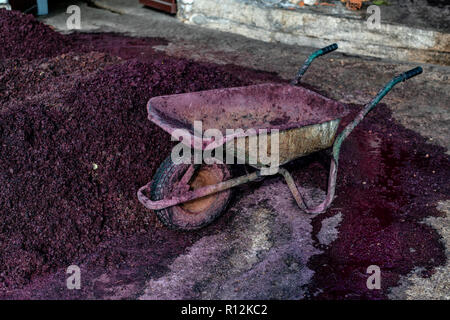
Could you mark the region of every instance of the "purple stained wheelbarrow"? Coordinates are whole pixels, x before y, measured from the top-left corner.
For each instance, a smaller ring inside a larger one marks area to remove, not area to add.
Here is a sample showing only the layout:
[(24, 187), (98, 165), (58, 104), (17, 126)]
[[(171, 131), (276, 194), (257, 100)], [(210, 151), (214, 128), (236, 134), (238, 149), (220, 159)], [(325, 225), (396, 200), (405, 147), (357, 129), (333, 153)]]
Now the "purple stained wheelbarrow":
[[(241, 176), (232, 178), (229, 166), (220, 161), (196, 164), (188, 163), (178, 163), (170, 156), (161, 164), (152, 181), (139, 189), (137, 193), (139, 201), (148, 209), (155, 211), (160, 221), (167, 226), (174, 229), (191, 230), (200, 228), (210, 223), (223, 212), (231, 196), (231, 188), (263, 178), (268, 175), (280, 174), (284, 177), (294, 198), (301, 209), (309, 213), (322, 213), (332, 204), (335, 193), (340, 147), (345, 139), (364, 117), (396, 84), (422, 73), (422, 68), (418, 67), (393, 78), (336, 138), (336, 134), (341, 118), (347, 114), (346, 106), (303, 87), (296, 86), (314, 59), (337, 49), (337, 44), (333, 44), (315, 52), (309, 57), (290, 84), (275, 84), (271, 83), (242, 87), (212, 90), (156, 97), (148, 101), (148, 118), (182, 143), (195, 151), (210, 151), (210, 156), (225, 153), (227, 161), (231, 158), (242, 164), (251, 164), (257, 171)], [(307, 206), (305, 189), (297, 187), (290, 173), (282, 166), (292, 160), (332, 146), (332, 152), (327, 195), (321, 203), (314, 207)], [(251, 148), (254, 139), (266, 142), (265, 157), (259, 157), (260, 153)], [(213, 129), (221, 135), (211, 136), (205, 133)], [(194, 121), (201, 121), (202, 127), (197, 129)], [(180, 128), (184, 134), (179, 136)]]

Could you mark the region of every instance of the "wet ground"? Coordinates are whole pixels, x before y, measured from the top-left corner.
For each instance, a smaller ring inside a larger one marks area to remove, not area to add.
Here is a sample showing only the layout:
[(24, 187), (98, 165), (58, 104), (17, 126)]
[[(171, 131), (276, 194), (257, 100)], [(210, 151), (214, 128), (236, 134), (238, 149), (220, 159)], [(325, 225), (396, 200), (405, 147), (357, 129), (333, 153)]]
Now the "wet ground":
[[(445, 242), (436, 229), (422, 222), (426, 217), (442, 217), (435, 205), (449, 198), (450, 160), (445, 148), (430, 143), (428, 139), (405, 127), (393, 116), (388, 104), (378, 106), (345, 142), (342, 152), (336, 200), (330, 210), (319, 216), (307, 216), (297, 208), (281, 179), (273, 178), (241, 188), (227, 212), (213, 225), (198, 232), (186, 233), (170, 231), (161, 226), (137, 201), (134, 191), (150, 179), (157, 166), (170, 151), (169, 137), (146, 120), (145, 103), (151, 96), (270, 81), (285, 82), (279, 75), (228, 65), (195, 62), (169, 56), (157, 49), (168, 44), (164, 39), (136, 39), (105, 34), (58, 37), (62, 44), (53, 51), (38, 50), (49, 33), (35, 24), (37, 31), (36, 48), (19, 57), (3, 52), (1, 58), (1, 135), (2, 201), (0, 297), (9, 298), (252, 298), (383, 299), (413, 270), (420, 270), (420, 279), (431, 278), (447, 263)], [(325, 151), (290, 164), (288, 168), (293, 171), (297, 183), (307, 186), (317, 201), (324, 194), (329, 158)], [(74, 292), (67, 290), (65, 284), (65, 268), (71, 264), (81, 265), (83, 279), (82, 290)], [(382, 290), (368, 291), (366, 268), (374, 263), (382, 269)], [(329, 96), (337, 95), (325, 86), (314, 88)], [(410, 93), (405, 84), (396, 89), (403, 95)], [(355, 104), (350, 106), (354, 113), (362, 107)], [(411, 102), (403, 101), (404, 109), (411, 108)], [(1, 16), (2, 27), (10, 19)]]
[[(385, 298), (383, 293), (398, 282), (399, 276), (410, 271), (410, 266), (421, 267), (425, 278), (433, 273), (433, 267), (446, 263), (445, 248), (438, 233), (431, 227), (423, 224), (422, 220), (428, 216), (439, 215), (433, 204), (448, 197), (450, 190), (447, 183), (449, 171), (449, 157), (444, 154), (445, 149), (438, 150), (426, 144), (426, 140), (395, 122), (386, 106), (380, 105), (350, 137), (342, 151), (345, 158), (340, 161), (341, 166), (338, 195), (331, 210), (313, 221), (314, 231), (319, 232), (322, 227), (322, 219), (331, 217), (338, 212), (343, 216), (339, 226), (339, 236), (323, 254), (312, 257), (308, 265), (315, 271), (313, 283), (324, 290), (318, 297), (328, 299), (351, 298)], [(377, 265), (383, 270), (382, 285), (383, 291), (368, 291), (364, 280), (368, 278), (366, 270), (369, 265)], [(307, 174), (318, 170), (313, 166), (312, 170), (308, 170)], [(303, 180), (305, 176), (298, 175), (299, 182)]]

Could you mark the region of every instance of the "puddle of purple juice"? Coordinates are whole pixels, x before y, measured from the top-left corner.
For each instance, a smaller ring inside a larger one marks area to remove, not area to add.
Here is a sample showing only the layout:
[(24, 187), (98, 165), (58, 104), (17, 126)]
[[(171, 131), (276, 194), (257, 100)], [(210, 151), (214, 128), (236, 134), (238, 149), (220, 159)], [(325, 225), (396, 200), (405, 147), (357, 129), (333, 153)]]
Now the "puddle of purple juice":
[[(388, 108), (382, 105), (377, 107), (351, 134), (343, 144), (338, 175), (337, 196), (331, 207), (326, 213), (315, 218), (313, 223), (315, 235), (321, 229), (321, 220), (341, 212), (343, 218), (338, 228), (340, 236), (320, 255), (316, 256), (309, 262), (309, 266), (316, 271), (311, 289), (313, 295), (321, 292), (314, 298), (323, 299), (377, 299), (386, 298), (389, 288), (397, 284), (400, 275), (405, 275), (415, 267), (422, 267), (430, 274), (435, 266), (445, 263), (446, 259), (444, 247), (437, 232), (426, 224), (420, 223), (425, 217), (439, 215), (434, 206), (438, 200), (447, 199), (450, 192), (448, 184), (450, 168), (449, 157), (444, 154), (442, 148), (428, 144), (425, 139), (416, 133), (401, 126), (394, 121)], [(314, 162), (324, 163), (325, 156), (319, 154), (309, 159), (312, 172), (299, 174), (298, 182), (309, 178), (313, 186), (316, 181), (324, 181), (323, 166), (313, 166)], [(382, 273), (382, 290), (369, 290), (366, 285), (367, 276), (366, 270), (369, 265), (378, 265)], [(351, 106), (354, 111), (362, 106)], [(353, 116), (345, 118), (347, 123)]]

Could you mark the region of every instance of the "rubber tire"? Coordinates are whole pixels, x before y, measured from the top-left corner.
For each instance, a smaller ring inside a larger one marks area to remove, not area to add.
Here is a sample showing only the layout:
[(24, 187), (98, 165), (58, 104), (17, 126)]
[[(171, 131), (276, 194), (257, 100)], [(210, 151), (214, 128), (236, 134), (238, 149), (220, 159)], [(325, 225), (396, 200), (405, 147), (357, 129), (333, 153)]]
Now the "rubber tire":
[[(160, 210), (154, 210), (158, 218), (167, 228), (177, 230), (195, 230), (207, 226), (220, 216), (227, 206), (232, 194), (231, 189), (229, 189), (216, 194), (217, 198), (212, 205), (200, 214), (191, 214), (186, 212), (181, 205), (175, 206)], [(170, 156), (165, 159), (156, 172), (151, 186), (150, 195), (152, 201), (162, 200), (170, 195), (174, 184), (179, 181), (190, 165), (186, 164), (174, 165)], [(231, 175), (230, 171), (227, 165), (213, 165), (219, 167), (223, 173), (223, 177), (222, 181), (229, 179)], [(208, 165), (202, 165), (203, 168)]]

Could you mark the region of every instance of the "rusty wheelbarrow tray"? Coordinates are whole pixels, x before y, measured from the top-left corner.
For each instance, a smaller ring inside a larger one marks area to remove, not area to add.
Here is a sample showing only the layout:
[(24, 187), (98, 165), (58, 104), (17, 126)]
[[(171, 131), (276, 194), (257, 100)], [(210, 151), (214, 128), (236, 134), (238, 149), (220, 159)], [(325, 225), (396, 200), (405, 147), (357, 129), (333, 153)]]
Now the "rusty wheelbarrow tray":
[[(222, 166), (211, 163), (208, 170), (201, 169), (193, 184), (189, 185), (200, 165), (188, 164), (180, 174), (168, 158), (156, 173), (155, 179), (138, 190), (138, 199), (147, 208), (156, 211), (160, 219), (169, 227), (183, 229), (195, 229), (203, 226), (210, 222), (224, 209), (229, 197), (229, 189), (242, 184), (260, 179), (267, 175), (281, 174), (285, 179), (293, 196), (300, 208), (309, 213), (322, 213), (329, 207), (334, 198), (340, 148), (343, 141), (359, 123), (396, 84), (422, 73), (422, 68), (418, 67), (393, 78), (336, 138), (336, 134), (340, 120), (348, 111), (344, 105), (303, 87), (295, 86), (301, 78), (315, 58), (337, 49), (337, 45), (333, 44), (315, 52), (308, 58), (291, 83), (287, 85), (269, 83), (243, 87), (213, 90), (156, 97), (149, 100), (148, 107), (148, 118), (182, 143), (196, 150), (218, 150), (223, 147), (226, 154), (236, 158), (238, 163), (251, 164), (257, 171), (240, 177), (228, 179), (230, 173)], [(319, 206), (309, 207), (304, 199), (306, 195), (302, 188), (298, 188), (289, 172), (282, 165), (313, 152), (332, 147), (332, 152), (327, 195)], [(249, 148), (251, 138), (266, 136), (268, 158), (277, 160), (277, 162), (262, 162)], [(220, 139), (203, 134), (212, 128), (221, 133)], [(202, 127), (197, 129), (194, 121), (201, 121)], [(222, 201), (222, 205), (214, 206), (214, 201)], [(144, 192), (152, 191), (151, 200)], [(276, 142), (278, 148), (271, 149), (271, 145)], [(210, 197), (216, 194), (217, 200)], [(168, 183), (174, 186), (162, 186)]]

